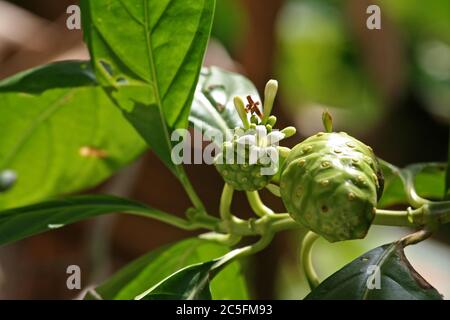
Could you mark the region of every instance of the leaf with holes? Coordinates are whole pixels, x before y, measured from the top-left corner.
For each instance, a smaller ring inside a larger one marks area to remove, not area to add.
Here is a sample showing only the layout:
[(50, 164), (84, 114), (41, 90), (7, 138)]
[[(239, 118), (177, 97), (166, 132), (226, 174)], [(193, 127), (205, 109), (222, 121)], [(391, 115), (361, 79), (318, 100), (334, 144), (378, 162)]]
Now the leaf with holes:
[(38, 201), (51, 196), (75, 192), (95, 186), (135, 159), (147, 149), (145, 143), (110, 100), (102, 88), (98, 85), (88, 62), (71, 61), (52, 64), (27, 71), (0, 82), (0, 175), (10, 177), (13, 172), (16, 179), (0, 197), (0, 208), (5, 208), (23, 205)]
[(383, 195), (378, 204), (379, 208), (387, 207), (399, 204), (407, 204), (408, 202), (404, 189), (405, 178), (409, 175), (413, 176), (415, 188), (418, 194), (423, 197), (429, 199), (441, 199), (445, 185), (445, 175), (446, 163), (422, 163), (410, 165), (402, 169), (398, 168), (393, 165), (381, 160), (380, 162), (384, 177), (385, 183)]
[(359, 257), (325, 280), (304, 299), (311, 300), (333, 299), (340, 300), (408, 300), (412, 299), (429, 300), (441, 300), (442, 298), (438, 291), (434, 288), (422, 277), (415, 271), (407, 259), (404, 253), (403, 246), (398, 242), (394, 242), (374, 249)]
[(189, 119), (190, 125), (203, 133), (206, 138), (214, 140), (215, 138), (222, 142), (225, 140), (231, 140), (232, 136), (231, 130), (243, 126), (240, 118), (234, 106), (233, 100), (235, 96), (240, 96), (244, 98), (248, 95), (254, 96), (255, 100), (260, 100), (257, 90), (251, 81), (239, 74), (226, 71), (216, 67), (203, 68), (200, 77), (195, 94), (191, 112)]
[(189, 114), (194, 93), (211, 28), (215, 0), (143, 0), (135, 1), (111, 0), (97, 1), (81, 0), (85, 38), (90, 50), (93, 65), (102, 84), (109, 87), (109, 93), (124, 114), (155, 152), (171, 170), (175, 172), (171, 157), (171, 146), (170, 135), (173, 130), (187, 127)]

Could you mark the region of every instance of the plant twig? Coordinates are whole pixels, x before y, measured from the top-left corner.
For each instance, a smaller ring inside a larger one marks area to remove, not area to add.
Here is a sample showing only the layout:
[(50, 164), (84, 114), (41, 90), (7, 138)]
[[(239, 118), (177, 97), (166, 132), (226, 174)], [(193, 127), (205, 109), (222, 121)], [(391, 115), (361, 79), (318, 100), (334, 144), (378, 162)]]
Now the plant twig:
[(229, 221), (232, 220), (233, 215), (232, 215), (230, 210), (232, 202), (234, 192), (234, 188), (230, 185), (226, 183), (225, 184), (222, 193), (220, 201), (220, 213), (221, 219), (225, 221)]
[(377, 225), (390, 226), (398, 226), (415, 227), (419, 226), (423, 224), (423, 219), (424, 211), (423, 207), (413, 210), (410, 207), (406, 210), (388, 210), (376, 209), (376, 214), (374, 219), (373, 224)]
[(320, 283), (319, 278), (314, 268), (312, 261), (312, 247), (315, 242), (320, 236), (311, 231), (309, 231), (304, 237), (302, 243), (300, 255), (301, 262), (309, 285), (312, 290), (316, 288)]
[(207, 216), (206, 212), (205, 207), (202, 201), (197, 194), (190, 181), (183, 166), (179, 165), (177, 167), (176, 165), (176, 170), (178, 179), (186, 192), (193, 205), (198, 209), (202, 210), (202, 212)]
[(262, 201), (259, 195), (258, 191), (254, 191), (250, 192), (246, 192), (247, 198), (252, 209), (259, 217), (262, 217), (266, 215), (270, 215), (274, 214), (273, 210), (266, 206)]
[(416, 244), (429, 238), (432, 234), (433, 233), (429, 230), (427, 229), (423, 229), (408, 235), (404, 237), (399, 240), (403, 247)]

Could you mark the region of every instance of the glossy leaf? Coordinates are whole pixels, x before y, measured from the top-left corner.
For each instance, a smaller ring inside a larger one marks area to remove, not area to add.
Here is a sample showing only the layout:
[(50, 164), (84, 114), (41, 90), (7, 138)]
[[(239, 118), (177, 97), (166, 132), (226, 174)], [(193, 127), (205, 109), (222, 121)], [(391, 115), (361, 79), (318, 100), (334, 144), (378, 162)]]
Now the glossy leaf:
[(239, 96), (244, 99), (249, 95), (253, 96), (255, 100), (260, 101), (257, 90), (251, 81), (244, 77), (238, 74), (229, 72), (216, 67), (203, 68), (200, 77), (195, 94), (191, 112), (189, 119), (190, 125), (203, 133), (207, 139), (222, 137), (230, 139), (232, 135), (229, 130), (243, 125), (234, 106), (233, 100), (235, 96)]
[(210, 284), (211, 280), (216, 276), (234, 259), (246, 248), (242, 248), (233, 250), (219, 258), (201, 263), (190, 265), (182, 269), (177, 271), (161, 281), (135, 298), (139, 300), (159, 300), (163, 299), (180, 300), (202, 300), (211, 299)]
[(137, 299), (148, 300), (210, 300), (212, 297), (209, 287), (211, 268), (215, 265), (216, 261), (210, 261), (190, 266), (176, 272), (150, 290), (152, 291)]
[(14, 171), (17, 179), (14, 185), (10, 186), (7, 191), (0, 195), (0, 208), (14, 207), (31, 203), (56, 195), (71, 193), (95, 186), (135, 159), (147, 149), (145, 143), (110, 100), (103, 90), (97, 83), (94, 75), (88, 63), (79, 61), (70, 61), (47, 65), (21, 73), (0, 82), (0, 172)]
[[(196, 264), (211, 260), (221, 256), (229, 251), (228, 247), (210, 241), (194, 238), (181, 241), (172, 245), (166, 246), (151, 252), (137, 259), (118, 272), (103, 284), (96, 288), (94, 293), (88, 294), (87, 298), (92, 299), (96, 297), (109, 300), (114, 299), (126, 300), (133, 299), (177, 271), (190, 265)], [(215, 277), (211, 284), (212, 297), (215, 299), (247, 299), (248, 295), (244, 279), (242, 275), (240, 266), (236, 261), (226, 267), (222, 272)]]
[[(167, 213), (150, 208), (142, 204), (125, 199), (109, 196), (93, 195), (91, 196), (81, 196), (49, 201), (24, 207), (0, 211), (0, 245), (7, 244), (34, 235), (47, 231), (56, 229), (72, 223), (109, 213), (117, 213), (121, 212), (144, 216), (163, 221), (177, 221), (177, 218)], [(183, 220), (180, 219), (181, 226)]]
[(174, 129), (187, 127), (190, 109), (203, 58), (210, 32), (215, 2), (214, 0), (156, 0), (124, 1), (111, 0), (97, 1), (81, 0), (85, 38), (90, 50), (93, 65), (102, 84), (109, 87), (109, 93), (126, 117), (156, 153), (171, 170), (175, 169), (171, 159), (171, 147), (170, 134)]
[[(325, 280), (304, 299), (311, 300), (333, 299), (340, 300), (417, 300), (441, 300), (442, 298), (438, 291), (434, 288), (414, 270), (405, 256), (402, 245), (396, 242), (374, 249), (359, 257)], [(377, 273), (379, 276), (379, 283), (377, 283)]]
[(414, 177), (414, 183), (416, 191), (421, 197), (429, 199), (441, 199), (445, 185), (445, 172), (446, 164), (440, 163), (424, 163), (414, 164), (401, 169), (382, 161), (381, 165), (383, 172), (385, 183), (383, 195), (378, 205), (379, 208), (387, 207), (399, 204), (409, 204), (404, 189), (404, 182), (407, 175), (412, 175)]

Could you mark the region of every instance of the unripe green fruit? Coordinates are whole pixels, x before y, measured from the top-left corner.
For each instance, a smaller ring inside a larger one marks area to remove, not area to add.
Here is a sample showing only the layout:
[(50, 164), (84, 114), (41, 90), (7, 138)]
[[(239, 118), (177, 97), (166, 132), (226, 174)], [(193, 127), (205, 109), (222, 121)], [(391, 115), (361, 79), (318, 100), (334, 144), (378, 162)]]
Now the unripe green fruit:
[[(263, 169), (271, 166), (269, 165), (264, 165), (260, 163), (249, 164), (249, 152), (248, 148), (245, 148), (245, 153), (238, 148), (238, 144), (234, 141), (232, 144), (233, 148), (230, 148), (229, 143), (224, 144), (222, 151), (215, 159), (215, 164), (216, 168), (221, 175), (225, 182), (232, 186), (235, 189), (239, 191), (254, 191), (262, 189), (270, 182), (272, 175), (263, 175)], [(228, 163), (227, 158), (233, 158), (233, 163)], [(242, 158), (238, 157), (238, 150), (243, 154)], [(232, 152), (233, 154), (227, 156), (227, 152)], [(218, 159), (222, 159), (222, 164)]]
[(358, 140), (344, 133), (320, 133), (307, 139), (292, 149), (283, 167), (280, 184), (280, 188), (282, 199), (292, 218), (303, 225), (331, 242), (364, 238), (375, 216), (375, 206), (383, 191), (383, 178), (376, 158), (371, 148)]

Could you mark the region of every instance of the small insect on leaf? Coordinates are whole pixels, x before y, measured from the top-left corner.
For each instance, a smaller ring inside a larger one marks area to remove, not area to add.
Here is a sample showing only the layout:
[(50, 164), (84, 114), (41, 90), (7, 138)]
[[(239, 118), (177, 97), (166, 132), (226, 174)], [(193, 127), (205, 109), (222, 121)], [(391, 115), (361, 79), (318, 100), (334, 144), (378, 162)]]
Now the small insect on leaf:
[(86, 146), (84, 146), (80, 148), (79, 153), (82, 157), (89, 158), (96, 158), (103, 159), (107, 157), (108, 155), (106, 151), (101, 149), (99, 149), (92, 147)]

